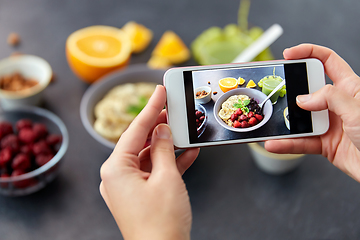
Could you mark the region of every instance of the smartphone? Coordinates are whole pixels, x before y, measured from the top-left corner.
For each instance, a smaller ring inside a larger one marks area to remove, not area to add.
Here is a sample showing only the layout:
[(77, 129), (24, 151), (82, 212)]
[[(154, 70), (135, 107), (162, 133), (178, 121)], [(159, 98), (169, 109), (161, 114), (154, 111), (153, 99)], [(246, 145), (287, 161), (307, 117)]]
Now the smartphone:
[[(179, 148), (185, 148), (262, 141), (272, 139), (304, 137), (324, 134), (329, 128), (328, 110), (313, 112), (307, 111), (298, 107), (296, 103), (296, 96), (315, 92), (325, 85), (325, 77), (323, 64), (317, 59), (303, 59), (301, 60), (279, 60), (275, 61), (188, 67), (171, 68), (164, 75), (164, 84), (166, 88), (167, 100), (167, 118), (173, 135), (174, 145)], [(271, 93), (272, 97), (265, 101)]]

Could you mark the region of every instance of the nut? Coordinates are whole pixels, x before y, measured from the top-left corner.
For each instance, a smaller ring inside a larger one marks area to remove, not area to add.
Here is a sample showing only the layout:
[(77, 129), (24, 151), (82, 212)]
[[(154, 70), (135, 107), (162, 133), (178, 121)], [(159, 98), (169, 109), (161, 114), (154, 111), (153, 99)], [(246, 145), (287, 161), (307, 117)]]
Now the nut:
[(19, 45), (20, 42), (20, 38), (19, 34), (13, 32), (9, 34), (7, 40), (8, 44), (11, 46), (15, 46)]

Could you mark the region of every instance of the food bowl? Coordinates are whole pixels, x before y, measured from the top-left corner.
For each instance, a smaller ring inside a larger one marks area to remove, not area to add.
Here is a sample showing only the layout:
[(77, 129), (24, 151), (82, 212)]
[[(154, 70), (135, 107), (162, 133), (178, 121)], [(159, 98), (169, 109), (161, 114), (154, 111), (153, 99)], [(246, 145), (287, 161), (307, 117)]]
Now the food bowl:
[[(211, 97), (212, 89), (208, 86), (203, 86), (196, 88), (194, 94), (195, 94), (194, 99), (195, 97), (195, 103), (198, 104), (204, 104), (208, 103), (211, 99)], [(198, 97), (196, 96), (198, 92), (203, 92), (204, 90), (207, 94), (206, 95), (202, 95)]]
[(273, 111), (273, 107), (271, 101), (268, 100), (264, 105), (263, 108), (263, 113), (264, 117), (261, 122), (255, 125), (255, 126), (244, 128), (235, 128), (227, 125), (218, 115), (219, 112), (221, 108), (222, 103), (224, 102), (230, 97), (234, 95), (246, 95), (250, 98), (254, 98), (259, 104), (264, 100), (265, 100), (267, 96), (259, 90), (247, 88), (239, 88), (227, 92), (221, 96), (219, 98), (215, 103), (213, 111), (214, 112), (214, 116), (217, 122), (223, 127), (231, 131), (238, 132), (247, 132), (252, 131), (259, 128), (267, 123), (271, 116)]
[(7, 110), (0, 113), (0, 121), (8, 121), (14, 125), (19, 119), (31, 119), (33, 122), (45, 124), (50, 134), (56, 134), (61, 136), (62, 140), (57, 152), (52, 159), (40, 167), (30, 172), (18, 176), (6, 178), (0, 178), (0, 194), (8, 196), (24, 196), (36, 192), (44, 187), (56, 177), (61, 163), (61, 160), (67, 150), (69, 141), (68, 133), (65, 125), (59, 117), (47, 110), (36, 107), (21, 107)]
[(39, 82), (34, 86), (28, 89), (14, 92), (0, 89), (0, 97), (1, 99), (0, 104), (4, 109), (8, 109), (24, 105), (31, 106), (31, 105), (35, 106), (40, 104), (43, 90), (48, 86), (52, 77), (52, 72), (51, 67), (48, 62), (41, 58), (36, 56), (30, 55), (21, 55), (17, 56), (12, 56), (7, 58), (0, 61), (0, 77), (18, 72), (26, 78), (34, 79)]
[(207, 121), (208, 117), (206, 110), (203, 106), (198, 104), (199, 105), (195, 105), (195, 109), (202, 112), (203, 113), (205, 117), (203, 121), (199, 127), (197, 129), (197, 136), (200, 137), (203, 133), (204, 132), (207, 125)]
[(103, 137), (98, 133), (94, 130), (93, 126), (95, 121), (94, 108), (97, 103), (114, 87), (120, 84), (128, 83), (145, 82), (153, 82), (158, 84), (162, 84), (163, 76), (165, 71), (161, 70), (154, 70), (150, 69), (144, 64), (138, 64), (136, 65), (130, 65), (127, 69), (113, 72), (105, 76), (95, 83), (90, 86), (85, 93), (82, 98), (80, 106), (80, 114), (82, 122), (85, 128), (90, 135), (97, 141), (108, 149), (112, 149), (115, 147), (115, 143)]

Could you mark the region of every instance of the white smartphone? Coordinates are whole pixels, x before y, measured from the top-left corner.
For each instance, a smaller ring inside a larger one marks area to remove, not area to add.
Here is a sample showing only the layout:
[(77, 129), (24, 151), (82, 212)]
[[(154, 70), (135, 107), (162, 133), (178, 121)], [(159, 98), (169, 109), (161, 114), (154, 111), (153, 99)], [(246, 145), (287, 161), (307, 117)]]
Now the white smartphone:
[[(172, 131), (175, 147), (184, 148), (261, 141), (271, 139), (304, 137), (324, 134), (329, 129), (329, 119), (327, 110), (315, 112), (306, 111), (298, 107), (296, 103), (296, 96), (315, 92), (325, 85), (325, 77), (323, 64), (317, 59), (303, 59), (301, 60), (284, 60), (236, 64), (229, 64), (210, 66), (183, 67), (169, 69), (164, 76), (164, 84), (166, 88), (167, 100), (167, 110), (168, 122)], [(271, 93), (273, 95), (265, 102)]]

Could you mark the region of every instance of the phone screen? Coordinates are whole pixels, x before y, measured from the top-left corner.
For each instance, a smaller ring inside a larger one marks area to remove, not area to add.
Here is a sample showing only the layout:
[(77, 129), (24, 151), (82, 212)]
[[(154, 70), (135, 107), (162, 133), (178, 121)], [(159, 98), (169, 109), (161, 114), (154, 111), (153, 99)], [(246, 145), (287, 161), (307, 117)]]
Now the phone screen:
[[(309, 94), (307, 69), (305, 61), (304, 63), (274, 64), (252, 67), (241, 67), (187, 71), (183, 72), (190, 144), (251, 138), (258, 138), (282, 135), (309, 133), (313, 132), (311, 113), (298, 107), (296, 103), (296, 95)], [(285, 85), (273, 94), (265, 103), (261, 109), (259, 105), (284, 79)]]

